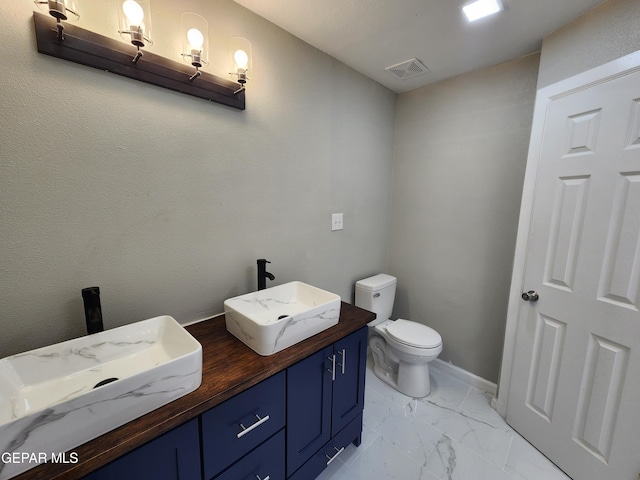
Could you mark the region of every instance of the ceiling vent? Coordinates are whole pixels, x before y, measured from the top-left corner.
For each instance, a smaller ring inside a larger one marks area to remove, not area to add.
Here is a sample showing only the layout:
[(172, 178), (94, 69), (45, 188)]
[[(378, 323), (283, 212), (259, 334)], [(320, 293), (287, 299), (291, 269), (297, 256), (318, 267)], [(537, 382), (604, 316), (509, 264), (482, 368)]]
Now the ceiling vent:
[(399, 79), (406, 79), (420, 75), (431, 71), (421, 62), (417, 58), (413, 58), (397, 64), (385, 68), (385, 70), (389, 72)]

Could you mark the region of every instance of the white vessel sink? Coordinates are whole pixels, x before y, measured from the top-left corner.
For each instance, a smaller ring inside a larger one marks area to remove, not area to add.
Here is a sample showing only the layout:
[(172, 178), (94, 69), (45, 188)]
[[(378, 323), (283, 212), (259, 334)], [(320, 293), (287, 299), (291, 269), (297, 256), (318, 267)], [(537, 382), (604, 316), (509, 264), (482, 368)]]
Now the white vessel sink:
[(301, 282), (292, 282), (228, 299), (224, 303), (226, 326), (227, 330), (260, 355), (269, 356), (312, 336), (338, 323), (339, 319), (341, 298), (337, 295)]
[(7, 479), (44, 461), (52, 459), (51, 455), (66, 452), (80, 445), (197, 389), (202, 381), (202, 346), (170, 316), (162, 316), (0, 359), (0, 452), (36, 454), (27, 461), (0, 463), (0, 479)]

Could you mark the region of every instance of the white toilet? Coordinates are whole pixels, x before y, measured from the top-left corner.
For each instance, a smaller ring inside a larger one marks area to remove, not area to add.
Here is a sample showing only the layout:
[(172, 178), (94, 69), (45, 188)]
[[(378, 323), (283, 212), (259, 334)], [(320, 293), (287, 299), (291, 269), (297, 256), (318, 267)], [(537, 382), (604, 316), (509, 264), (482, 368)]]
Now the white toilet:
[(442, 338), (435, 330), (420, 323), (402, 319), (390, 320), (394, 302), (397, 280), (394, 276), (379, 274), (356, 282), (355, 304), (359, 307), (377, 313), (377, 318), (369, 324), (369, 345), (374, 361), (374, 373), (382, 380), (405, 395), (420, 398), (428, 395), (431, 391), (428, 364), (442, 352)]

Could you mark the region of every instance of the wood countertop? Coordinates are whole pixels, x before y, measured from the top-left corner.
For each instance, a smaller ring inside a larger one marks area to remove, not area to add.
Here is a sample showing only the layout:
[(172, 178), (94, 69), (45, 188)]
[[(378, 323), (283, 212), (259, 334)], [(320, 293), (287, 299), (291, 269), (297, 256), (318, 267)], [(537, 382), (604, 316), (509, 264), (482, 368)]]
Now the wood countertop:
[[(201, 414), (217, 405), (342, 338), (364, 326), (375, 318), (375, 314), (346, 303), (342, 301), (339, 323), (332, 327), (306, 340), (270, 356), (260, 356), (233, 336), (226, 329), (223, 315), (186, 327), (189, 332), (201, 343), (203, 350), (202, 384), (197, 390), (74, 449), (79, 461), (75, 464), (58, 464), (46, 463), (13, 477), (17, 480), (76, 480), (87, 474)], [(54, 444), (50, 450), (57, 453)]]

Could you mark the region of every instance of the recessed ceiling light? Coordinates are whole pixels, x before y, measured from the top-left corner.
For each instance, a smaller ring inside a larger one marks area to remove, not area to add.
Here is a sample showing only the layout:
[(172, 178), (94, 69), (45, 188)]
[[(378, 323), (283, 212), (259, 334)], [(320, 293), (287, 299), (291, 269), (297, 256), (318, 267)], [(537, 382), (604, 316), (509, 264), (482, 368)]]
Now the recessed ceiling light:
[(472, 22), (479, 19), (499, 12), (503, 10), (503, 7), (500, 0), (477, 0), (462, 7), (462, 9), (469, 22)]

